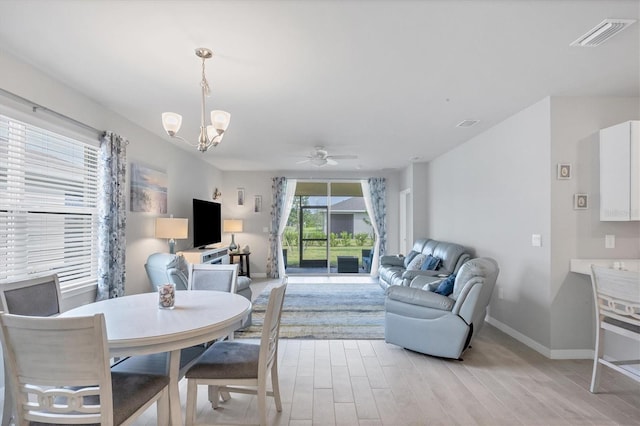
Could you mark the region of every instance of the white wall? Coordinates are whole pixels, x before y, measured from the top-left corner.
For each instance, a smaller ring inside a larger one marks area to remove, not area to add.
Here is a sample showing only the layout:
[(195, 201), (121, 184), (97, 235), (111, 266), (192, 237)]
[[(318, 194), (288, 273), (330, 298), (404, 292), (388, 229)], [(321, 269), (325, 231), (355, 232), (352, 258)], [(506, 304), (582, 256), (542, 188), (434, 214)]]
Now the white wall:
[[(477, 256), (487, 256), (495, 258), (500, 266), (500, 273), (490, 308), (490, 316), (547, 348), (550, 342), (549, 290), (550, 253), (549, 180), (550, 130), (549, 126), (550, 100), (546, 99), (517, 114), (428, 164), (423, 193), (429, 209), (428, 222), (429, 237), (440, 240), (455, 242), (474, 249)], [(533, 233), (542, 235), (543, 247), (531, 247), (531, 237)]]
[[(477, 256), (490, 256), (498, 260), (501, 270), (490, 307), (491, 322), (545, 355), (557, 358), (590, 356), (593, 345), (593, 303), (589, 277), (569, 272), (569, 259), (574, 258), (640, 258), (640, 226), (639, 222), (615, 223), (599, 221), (599, 204), (598, 129), (640, 117), (639, 98), (545, 98), (427, 165), (427, 184), (421, 193), (414, 184), (415, 196), (427, 201), (429, 237), (460, 243), (475, 249)], [(584, 192), (589, 193), (591, 206), (588, 210), (573, 210), (573, 193)], [(573, 164), (572, 180), (556, 180), (556, 165), (561, 162)], [(616, 249), (604, 249), (604, 234), (616, 234)], [(531, 247), (531, 234), (541, 234), (543, 247)]]

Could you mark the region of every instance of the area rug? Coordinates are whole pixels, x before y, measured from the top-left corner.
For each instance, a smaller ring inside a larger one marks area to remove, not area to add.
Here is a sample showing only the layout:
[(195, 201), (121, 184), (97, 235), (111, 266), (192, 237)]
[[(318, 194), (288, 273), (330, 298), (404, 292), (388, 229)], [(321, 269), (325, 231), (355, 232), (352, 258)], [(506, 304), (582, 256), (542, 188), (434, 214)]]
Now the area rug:
[[(382, 339), (384, 335), (384, 291), (376, 284), (289, 284), (286, 291), (281, 319), (280, 338), (311, 339)], [(235, 333), (235, 338), (260, 338), (270, 287), (267, 287), (253, 303), (252, 325)]]

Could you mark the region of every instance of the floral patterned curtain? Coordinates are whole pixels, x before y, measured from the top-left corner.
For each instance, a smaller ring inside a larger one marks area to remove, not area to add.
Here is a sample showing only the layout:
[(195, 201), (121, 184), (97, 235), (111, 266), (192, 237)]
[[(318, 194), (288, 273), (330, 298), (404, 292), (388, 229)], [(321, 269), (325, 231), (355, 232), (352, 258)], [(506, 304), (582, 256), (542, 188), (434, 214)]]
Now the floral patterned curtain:
[(374, 255), (371, 267), (371, 276), (377, 275), (378, 266), (380, 257), (386, 253), (386, 242), (387, 238), (386, 231), (386, 178), (369, 178), (369, 179), (361, 181), (366, 208), (369, 215), (372, 219), (372, 224), (376, 238), (374, 249)]
[(122, 137), (112, 132), (105, 132), (102, 137), (100, 143), (99, 163), (100, 179), (98, 188), (100, 193), (98, 204), (99, 221), (98, 226), (98, 281), (97, 300), (101, 300), (124, 296), (125, 292), (125, 261), (126, 239), (125, 235), (126, 221), (125, 183), (126, 169), (126, 146), (129, 142)]
[(282, 254), (282, 236), (284, 232), (292, 206), (293, 199), (295, 194), (296, 180), (282, 177), (274, 177), (272, 185), (271, 227), (269, 238), (270, 243), (267, 264), (267, 276), (273, 278), (277, 278), (284, 275), (285, 268), (284, 261)]

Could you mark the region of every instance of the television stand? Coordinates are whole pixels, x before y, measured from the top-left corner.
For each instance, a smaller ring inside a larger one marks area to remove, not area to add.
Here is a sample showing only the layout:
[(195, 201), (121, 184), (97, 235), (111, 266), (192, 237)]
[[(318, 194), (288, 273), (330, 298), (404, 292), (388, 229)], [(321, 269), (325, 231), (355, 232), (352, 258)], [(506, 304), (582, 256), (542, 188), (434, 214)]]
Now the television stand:
[(228, 253), (229, 253), (228, 245), (223, 247), (204, 249), (196, 248), (182, 251), (178, 253), (184, 256), (184, 257), (189, 263), (198, 264), (202, 263), (219, 264), (229, 264), (230, 262)]

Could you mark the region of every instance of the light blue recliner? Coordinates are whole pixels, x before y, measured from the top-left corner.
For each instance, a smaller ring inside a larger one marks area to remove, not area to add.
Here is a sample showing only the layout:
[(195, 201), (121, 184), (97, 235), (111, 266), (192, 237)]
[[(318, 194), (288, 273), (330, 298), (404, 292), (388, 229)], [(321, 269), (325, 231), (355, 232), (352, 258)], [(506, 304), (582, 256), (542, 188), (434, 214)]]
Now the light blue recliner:
[(417, 287), (415, 280), (424, 280), (425, 288), (434, 288), (431, 277), (416, 277), (410, 286), (389, 286), (385, 303), (385, 341), (412, 350), (434, 356), (459, 359), (463, 351), (469, 346), (472, 339), (482, 328), (487, 310), (499, 271), (496, 261), (490, 258), (476, 258), (468, 261), (462, 265), (456, 276), (452, 294), (446, 296)]
[(183, 257), (175, 254), (163, 253), (154, 253), (149, 256), (145, 265), (146, 271), (153, 290), (157, 291), (158, 286), (164, 284), (171, 283), (175, 284), (177, 290), (187, 290), (188, 280), (187, 264)]

